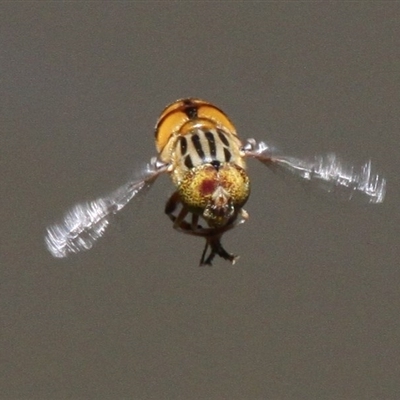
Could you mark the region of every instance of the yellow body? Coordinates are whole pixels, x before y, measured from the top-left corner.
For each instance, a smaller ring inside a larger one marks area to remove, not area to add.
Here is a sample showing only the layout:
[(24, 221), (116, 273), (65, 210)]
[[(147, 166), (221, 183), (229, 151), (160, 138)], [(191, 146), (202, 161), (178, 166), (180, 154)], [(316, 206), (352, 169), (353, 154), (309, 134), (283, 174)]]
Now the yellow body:
[(189, 211), (200, 215), (208, 222), (209, 226), (223, 226), (246, 202), (250, 192), (249, 179), (245, 171), (246, 166), (241, 150), (242, 144), (232, 123), (223, 111), (211, 104), (201, 99), (180, 99), (165, 108), (156, 125), (155, 132), (156, 145), (160, 160), (171, 165), (171, 177), (178, 191), (182, 204), (187, 207)]

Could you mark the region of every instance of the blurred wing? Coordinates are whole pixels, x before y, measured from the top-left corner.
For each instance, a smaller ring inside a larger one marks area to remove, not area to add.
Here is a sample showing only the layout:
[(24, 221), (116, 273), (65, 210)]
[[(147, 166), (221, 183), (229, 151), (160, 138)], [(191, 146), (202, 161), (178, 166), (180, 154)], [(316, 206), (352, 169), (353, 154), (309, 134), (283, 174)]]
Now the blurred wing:
[(155, 161), (147, 165), (146, 169), (137, 180), (133, 180), (122, 186), (107, 196), (91, 201), (76, 205), (66, 213), (61, 223), (52, 225), (47, 228), (47, 233), (45, 237), (45, 242), (50, 253), (55, 257), (61, 258), (81, 251), (90, 249), (96, 240), (102, 236), (109, 223), (111, 215), (116, 213), (124, 207), (129, 201), (140, 193), (145, 193), (154, 182), (158, 175), (166, 171), (168, 166), (163, 164), (162, 166), (157, 165)]
[(386, 180), (382, 176), (377, 174), (372, 171), (371, 160), (358, 168), (344, 163), (333, 153), (315, 157), (311, 160), (302, 160), (292, 157), (277, 155), (275, 151), (263, 142), (257, 143), (253, 140), (250, 140), (244, 149), (246, 155), (256, 158), (273, 170), (280, 171), (290, 174), (296, 177), (310, 185), (317, 187), (330, 193), (334, 193), (337, 197), (343, 200), (354, 200), (365, 203), (379, 203), (383, 202), (386, 191)]

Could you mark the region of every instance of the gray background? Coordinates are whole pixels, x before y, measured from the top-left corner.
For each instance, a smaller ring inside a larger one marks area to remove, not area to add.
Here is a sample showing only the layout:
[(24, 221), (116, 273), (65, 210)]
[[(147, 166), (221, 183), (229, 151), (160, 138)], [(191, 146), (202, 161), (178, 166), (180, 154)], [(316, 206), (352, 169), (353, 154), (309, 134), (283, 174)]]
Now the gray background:
[[(214, 3), (210, 2), (64, 3), (2, 3), (0, 22), (1, 191), (0, 282), (1, 310), (0, 399), (396, 399), (400, 398), (399, 143), (399, 102), (400, 4), (393, 2), (357, 3)], [(185, 96), (198, 96), (219, 105), (232, 118), (241, 136), (266, 140), (295, 156), (334, 151), (358, 165), (370, 157), (388, 179), (388, 194), (383, 206), (353, 207), (312, 196), (284, 181), (257, 162), (248, 162), (254, 190), (246, 207), (251, 220), (223, 237), (226, 248), (242, 256), (235, 267), (218, 258), (212, 268), (197, 268), (204, 241), (175, 232), (162, 209), (173, 188), (167, 176), (160, 178), (142, 204), (127, 207), (103, 239), (89, 252), (63, 260), (52, 259), (42, 244), (46, 225), (58, 220), (72, 204), (104, 194), (124, 183), (137, 167), (154, 156), (153, 127), (165, 104)]]

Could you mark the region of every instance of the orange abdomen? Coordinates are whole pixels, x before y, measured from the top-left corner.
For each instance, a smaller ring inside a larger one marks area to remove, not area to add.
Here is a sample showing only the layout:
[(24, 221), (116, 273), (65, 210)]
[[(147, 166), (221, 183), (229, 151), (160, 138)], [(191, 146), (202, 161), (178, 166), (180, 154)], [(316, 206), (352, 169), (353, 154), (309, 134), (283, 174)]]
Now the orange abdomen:
[(232, 123), (223, 111), (208, 102), (194, 98), (187, 98), (178, 100), (166, 107), (158, 119), (155, 129), (155, 138), (157, 151), (161, 153), (173, 135), (182, 136), (192, 131), (197, 127), (206, 128), (220, 128), (227, 132), (236, 136), (236, 131)]

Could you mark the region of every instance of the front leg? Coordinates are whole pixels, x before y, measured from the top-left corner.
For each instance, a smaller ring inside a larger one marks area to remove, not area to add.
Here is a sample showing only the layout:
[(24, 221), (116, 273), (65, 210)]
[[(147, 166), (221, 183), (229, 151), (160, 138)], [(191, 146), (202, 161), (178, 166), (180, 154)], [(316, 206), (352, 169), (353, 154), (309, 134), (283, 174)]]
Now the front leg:
[[(205, 228), (198, 224), (199, 219), (199, 215), (192, 213), (192, 219), (190, 223), (184, 219), (189, 215), (189, 211), (187, 207), (183, 205), (178, 192), (175, 192), (168, 200), (165, 208), (165, 212), (173, 223), (173, 228), (181, 232), (194, 235), (198, 235), (203, 236), (204, 234), (198, 232), (203, 232)], [(182, 207), (179, 213), (175, 214), (179, 205)]]
[[(180, 232), (196, 236), (200, 236), (206, 238), (206, 243), (200, 262), (200, 266), (211, 265), (214, 258), (217, 255), (224, 259), (229, 261), (233, 264), (235, 263), (239, 256), (227, 252), (223, 247), (221, 243), (221, 236), (227, 231), (244, 222), (248, 219), (248, 214), (244, 209), (239, 209), (223, 227), (211, 227), (205, 228), (199, 224), (200, 215), (192, 212), (182, 203), (178, 192), (175, 192), (169, 199), (166, 204), (165, 211), (173, 223), (173, 228)], [(210, 247), (210, 252), (207, 257), (207, 252)], [(182, 207), (178, 213), (178, 207)]]
[[(200, 262), (200, 266), (212, 266), (212, 262), (216, 255), (218, 255), (222, 258), (229, 261), (234, 265), (239, 256), (227, 252), (223, 247), (220, 240), (221, 240), (222, 234), (206, 238), (206, 243)], [(206, 254), (209, 247), (212, 248), (209, 255), (206, 259)]]

